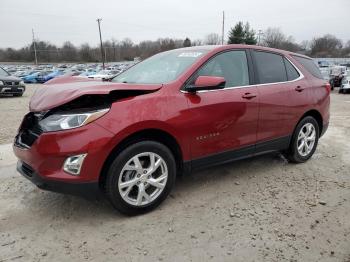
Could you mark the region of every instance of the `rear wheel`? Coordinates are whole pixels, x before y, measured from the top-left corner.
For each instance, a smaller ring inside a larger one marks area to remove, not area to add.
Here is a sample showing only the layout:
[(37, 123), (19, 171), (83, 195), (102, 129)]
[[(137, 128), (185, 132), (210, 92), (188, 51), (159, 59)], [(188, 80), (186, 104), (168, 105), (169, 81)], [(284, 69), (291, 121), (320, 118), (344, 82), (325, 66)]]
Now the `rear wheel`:
[(163, 144), (153, 141), (143, 141), (134, 144), (122, 151), (115, 159), (111, 165), (108, 172), (106, 182), (106, 192), (113, 206), (124, 214), (133, 215), (144, 213), (153, 209), (159, 205), (167, 196), (170, 192), (174, 184), (176, 175), (176, 165), (175, 160), (170, 150)]
[(295, 130), (293, 134), (291, 143), (289, 149), (287, 153), (287, 157), (291, 162), (298, 163), (302, 163), (307, 161), (314, 153), (316, 149), (318, 143), (319, 135), (319, 126), (317, 121), (311, 116), (307, 116), (300, 121)]

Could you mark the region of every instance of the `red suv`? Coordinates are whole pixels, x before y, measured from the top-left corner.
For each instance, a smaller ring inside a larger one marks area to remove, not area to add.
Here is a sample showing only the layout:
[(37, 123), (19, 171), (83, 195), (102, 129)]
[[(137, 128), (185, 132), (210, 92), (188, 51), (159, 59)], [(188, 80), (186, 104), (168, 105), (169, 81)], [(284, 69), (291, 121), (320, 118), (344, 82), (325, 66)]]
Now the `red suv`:
[(101, 82), (78, 78), (60, 78), (37, 89), (30, 102), (30, 111), (24, 118), (14, 142), (14, 152), (19, 159), (17, 170), (40, 188), (65, 193), (92, 195), (98, 192), (105, 192), (114, 207), (127, 214), (135, 214), (145, 212), (159, 205), (168, 195), (174, 184), (176, 175), (197, 169), (274, 151), (282, 151), (291, 162), (305, 162), (313, 155), (320, 137), (326, 131), (329, 122), (330, 86), (323, 78), (314, 62), (306, 56), (285, 51), (254, 46), (238, 45), (221, 46), (200, 46), (163, 52), (141, 62), (107, 82)]

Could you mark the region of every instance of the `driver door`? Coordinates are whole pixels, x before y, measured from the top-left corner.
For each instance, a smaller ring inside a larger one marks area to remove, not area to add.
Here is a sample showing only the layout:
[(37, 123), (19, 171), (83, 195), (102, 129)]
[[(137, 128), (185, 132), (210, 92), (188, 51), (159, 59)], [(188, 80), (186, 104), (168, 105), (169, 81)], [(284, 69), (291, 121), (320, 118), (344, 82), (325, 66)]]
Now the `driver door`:
[(220, 53), (213, 57), (205, 64), (198, 71), (187, 84), (193, 84), (198, 76), (215, 76), (224, 77), (226, 81), (225, 89), (199, 91), (195, 93), (186, 93), (188, 101), (191, 120), (187, 129), (191, 138), (191, 146), (192, 160), (192, 166), (194, 169), (198, 165), (209, 165), (253, 154), (257, 136), (258, 110), (258, 105), (257, 88), (250, 85), (250, 80), (246, 50), (234, 50)]

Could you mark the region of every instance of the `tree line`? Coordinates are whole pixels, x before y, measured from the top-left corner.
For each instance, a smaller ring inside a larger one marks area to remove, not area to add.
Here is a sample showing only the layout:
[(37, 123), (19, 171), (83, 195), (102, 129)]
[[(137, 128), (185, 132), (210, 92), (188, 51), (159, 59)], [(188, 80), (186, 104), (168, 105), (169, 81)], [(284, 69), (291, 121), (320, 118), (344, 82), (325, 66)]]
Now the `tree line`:
[[(282, 32), (281, 28), (269, 28), (264, 31), (257, 32), (252, 28), (248, 22), (244, 23), (240, 21), (229, 30), (226, 44), (239, 44), (258, 45), (287, 50), (302, 53), (314, 57), (350, 57), (350, 39), (346, 44), (336, 37), (330, 34), (297, 43), (292, 36), (288, 36)], [(160, 52), (182, 47), (206, 45), (214, 45), (221, 44), (221, 37), (215, 33), (207, 34), (204, 39), (200, 39), (192, 40), (188, 38), (184, 39), (160, 38), (156, 40), (141, 41), (140, 43), (133, 43), (131, 39), (126, 38), (121, 41), (114, 39), (103, 42), (103, 55), (107, 62), (126, 61), (132, 60), (136, 57), (143, 59)], [(46, 41), (40, 41), (35, 40), (38, 62), (96, 62), (101, 61), (101, 51), (99, 46), (90, 46), (87, 42), (77, 47), (67, 40), (62, 46), (57, 46)], [(30, 62), (34, 61), (34, 43), (18, 49), (10, 48), (0, 48), (0, 61), (7, 62)]]

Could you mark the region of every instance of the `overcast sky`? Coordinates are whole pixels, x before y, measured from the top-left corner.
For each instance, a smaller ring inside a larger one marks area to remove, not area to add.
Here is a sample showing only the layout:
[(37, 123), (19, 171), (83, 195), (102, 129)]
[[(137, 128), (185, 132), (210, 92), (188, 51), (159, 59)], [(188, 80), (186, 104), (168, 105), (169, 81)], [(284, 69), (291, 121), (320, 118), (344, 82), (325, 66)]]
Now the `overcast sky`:
[(293, 36), (296, 41), (309, 40), (315, 36), (319, 36), (330, 33), (345, 41), (350, 40), (350, 0), (215, 0), (209, 1), (201, 0), (72, 0), (0, 0), (0, 47), (21, 47), (31, 42), (31, 29), (35, 30), (36, 38), (60, 45), (67, 39), (77, 45), (87, 42), (95, 46), (99, 42), (96, 18), (102, 17), (102, 33), (104, 41), (113, 38), (119, 40), (128, 37), (137, 42), (144, 40), (154, 40), (160, 37), (203, 39), (205, 35), (213, 32), (221, 34), (222, 11), (225, 10), (226, 18), (226, 37), (229, 28), (238, 21), (249, 21), (252, 27), (256, 30), (272, 27), (280, 27), (285, 34)]

